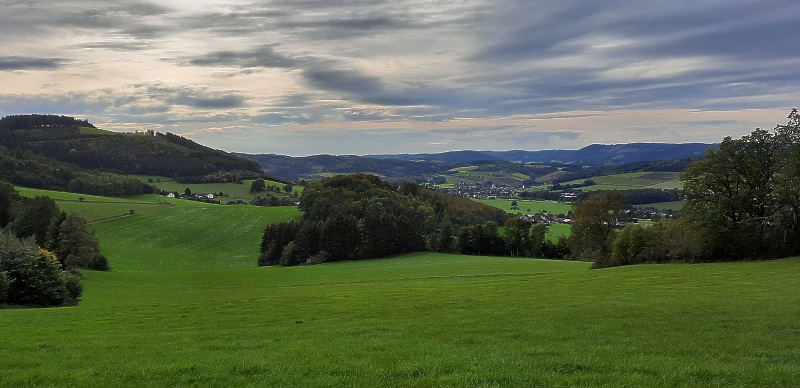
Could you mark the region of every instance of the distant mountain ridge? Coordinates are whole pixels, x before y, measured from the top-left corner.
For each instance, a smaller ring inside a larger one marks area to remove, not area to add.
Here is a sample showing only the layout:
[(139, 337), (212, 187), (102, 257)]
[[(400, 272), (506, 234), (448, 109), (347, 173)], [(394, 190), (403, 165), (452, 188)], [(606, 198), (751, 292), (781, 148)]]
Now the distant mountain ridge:
[(654, 143), (632, 143), (628, 144), (608, 145), (595, 144), (576, 150), (554, 150), (532, 151), (517, 150), (507, 151), (477, 151), (471, 150), (426, 154), (397, 154), (357, 156), (353, 155), (319, 155), (299, 157), (271, 154), (234, 154), (240, 157), (257, 162), (266, 174), (289, 180), (293, 180), (306, 176), (326, 174), (367, 173), (379, 175), (388, 180), (411, 181), (424, 182), (434, 175), (441, 174), (450, 168), (473, 164), (492, 164), (503, 165), (507, 170), (511, 164), (530, 163), (551, 164), (576, 167), (585, 166), (596, 168), (612, 168), (630, 165), (643, 165), (649, 162), (684, 160), (682, 164), (669, 164), (669, 166), (686, 165), (686, 160), (702, 158), (708, 148), (715, 148), (716, 144), (691, 143), (681, 144)]
[(365, 155), (365, 157), (380, 159), (391, 159), (427, 162), (441, 164), (467, 163), (477, 161), (501, 161), (523, 163), (547, 163), (584, 164), (594, 166), (617, 166), (636, 162), (680, 159), (704, 156), (707, 148), (715, 148), (717, 144), (693, 143), (628, 143), (626, 144), (593, 144), (577, 150), (551, 150), (529, 151), (522, 150), (500, 151), (455, 151), (427, 154), (403, 154)]

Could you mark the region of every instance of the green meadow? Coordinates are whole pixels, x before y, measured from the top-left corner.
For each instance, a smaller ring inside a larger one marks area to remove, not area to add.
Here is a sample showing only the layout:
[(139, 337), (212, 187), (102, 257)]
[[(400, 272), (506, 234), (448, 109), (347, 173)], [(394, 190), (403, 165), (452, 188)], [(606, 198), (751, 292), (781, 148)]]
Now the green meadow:
[[(614, 190), (637, 189), (649, 188), (670, 189), (682, 189), (682, 183), (678, 177), (679, 173), (671, 172), (636, 172), (632, 173), (626, 173), (609, 175), (597, 176), (590, 178), (597, 184), (592, 186), (585, 187), (582, 189), (586, 191), (601, 190)], [(587, 179), (581, 179), (573, 181), (565, 182), (563, 184), (581, 184)]]
[[(223, 202), (234, 200), (242, 200), (249, 203), (257, 194), (249, 193), (253, 180), (243, 180), (242, 183), (180, 183), (171, 178), (154, 176), (134, 175), (133, 177), (149, 183), (161, 190), (177, 192), (182, 195), (187, 187), (194, 193), (211, 193), (216, 194), (222, 192), (226, 196), (218, 199)], [(267, 180), (265, 185), (279, 187), (283, 193), (284, 183)], [(294, 186), (292, 191), (299, 195), (302, 191), (302, 187)], [(258, 194), (262, 196), (273, 193), (272, 192)]]
[(536, 201), (516, 200), (518, 205), (518, 210), (511, 210), (511, 203), (515, 200), (507, 199), (474, 199), (475, 201), (499, 208), (515, 215), (518, 212), (527, 213), (529, 208), (531, 214), (540, 212), (544, 213), (563, 214), (567, 214), (571, 209), (571, 204), (567, 203), (561, 203), (553, 201)]
[[(590, 263), (421, 253), (379, 260), (332, 263), (305, 267), (256, 267), (261, 230), (268, 223), (300, 217), (297, 209), (214, 205), (176, 200), (151, 211), (97, 221), (92, 225), (113, 268), (110, 272), (84, 271), (85, 292), (79, 307), (0, 310), (0, 386), (416, 386), (800, 386), (800, 259), (739, 263), (644, 265), (590, 271)], [(127, 199), (95, 199), (122, 214), (150, 197)], [(94, 199), (86, 195), (75, 211), (85, 212)]]

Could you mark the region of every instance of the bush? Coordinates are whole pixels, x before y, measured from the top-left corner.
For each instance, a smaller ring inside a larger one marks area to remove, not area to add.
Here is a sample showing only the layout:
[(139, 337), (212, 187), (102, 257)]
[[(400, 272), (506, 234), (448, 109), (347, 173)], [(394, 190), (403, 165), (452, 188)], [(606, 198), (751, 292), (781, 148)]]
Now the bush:
[(20, 240), (6, 233), (0, 233), (0, 273), (5, 273), (5, 280), (0, 281), (7, 284), (7, 291), (3, 302), (10, 305), (33, 306), (49, 306), (76, 305), (82, 293), (82, 287), (77, 276), (63, 271), (55, 255), (47, 250), (40, 249), (30, 240)]

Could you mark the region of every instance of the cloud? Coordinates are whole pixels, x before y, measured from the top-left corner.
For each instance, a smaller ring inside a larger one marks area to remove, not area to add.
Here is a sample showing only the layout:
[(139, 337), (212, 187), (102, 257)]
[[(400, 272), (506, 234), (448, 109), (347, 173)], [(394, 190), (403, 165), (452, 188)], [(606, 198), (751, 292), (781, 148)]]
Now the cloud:
[(214, 51), (201, 55), (193, 57), (185, 58), (186, 64), (198, 66), (213, 66), (249, 68), (279, 68), (290, 69), (298, 67), (304, 62), (303, 58), (286, 55), (279, 52), (275, 49), (276, 44), (270, 45), (262, 45), (251, 50), (244, 50), (240, 51), (228, 50)]
[(172, 86), (161, 83), (146, 85), (135, 85), (136, 89), (141, 89), (145, 91), (147, 96), (151, 99), (163, 101), (169, 104), (188, 106), (193, 108), (202, 109), (234, 108), (243, 106), (245, 99), (243, 96), (230, 92), (226, 92), (212, 91), (205, 88), (200, 88), (186, 85), (178, 86)]
[(0, 71), (33, 70), (57, 70), (63, 67), (68, 61), (62, 58), (41, 58), (21, 56), (0, 56)]
[[(576, 146), (586, 142), (613, 142), (668, 139), (703, 140), (752, 125), (767, 126), (785, 116), (765, 122), (760, 112), (786, 112), (800, 100), (800, 53), (793, 49), (800, 28), (795, 15), (800, 14), (800, 3), (790, 0), (677, 0), (666, 2), (560, 0), (554, 1), (504, 0), (498, 3), (473, 0), (454, 2), (411, 0), (231, 0), (224, 2), (156, 1), (43, 0), (3, 3), (0, 21), (5, 56), (0, 57), (0, 112), (35, 111), (97, 116), (104, 122), (174, 123), (176, 132), (222, 127), (228, 130), (196, 132), (217, 146), (240, 141), (272, 147), (276, 140), (331, 152), (359, 153), (359, 149), (388, 148), (416, 153), (415, 147), (500, 148)], [(665, 122), (653, 112), (683, 112), (688, 110), (747, 112), (728, 121), (723, 114), (692, 121), (676, 116)], [(633, 120), (611, 124), (606, 113), (614, 111)], [(326, 138), (311, 137), (313, 130), (324, 131)]]

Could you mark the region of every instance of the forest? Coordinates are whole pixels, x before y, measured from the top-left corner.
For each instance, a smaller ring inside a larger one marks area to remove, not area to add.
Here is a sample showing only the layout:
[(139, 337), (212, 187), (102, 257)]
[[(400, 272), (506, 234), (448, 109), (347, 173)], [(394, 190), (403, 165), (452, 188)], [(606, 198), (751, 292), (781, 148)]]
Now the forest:
[(243, 179), (255, 179), (264, 175), (257, 163), (201, 145), (175, 134), (146, 131), (139, 133), (117, 133), (98, 129), (86, 121), (64, 116), (46, 115), (18, 115), (3, 117), (0, 121), (0, 143), (10, 152), (28, 153), (84, 169), (100, 170), (118, 174), (135, 174), (165, 176), (186, 183), (239, 182)]

